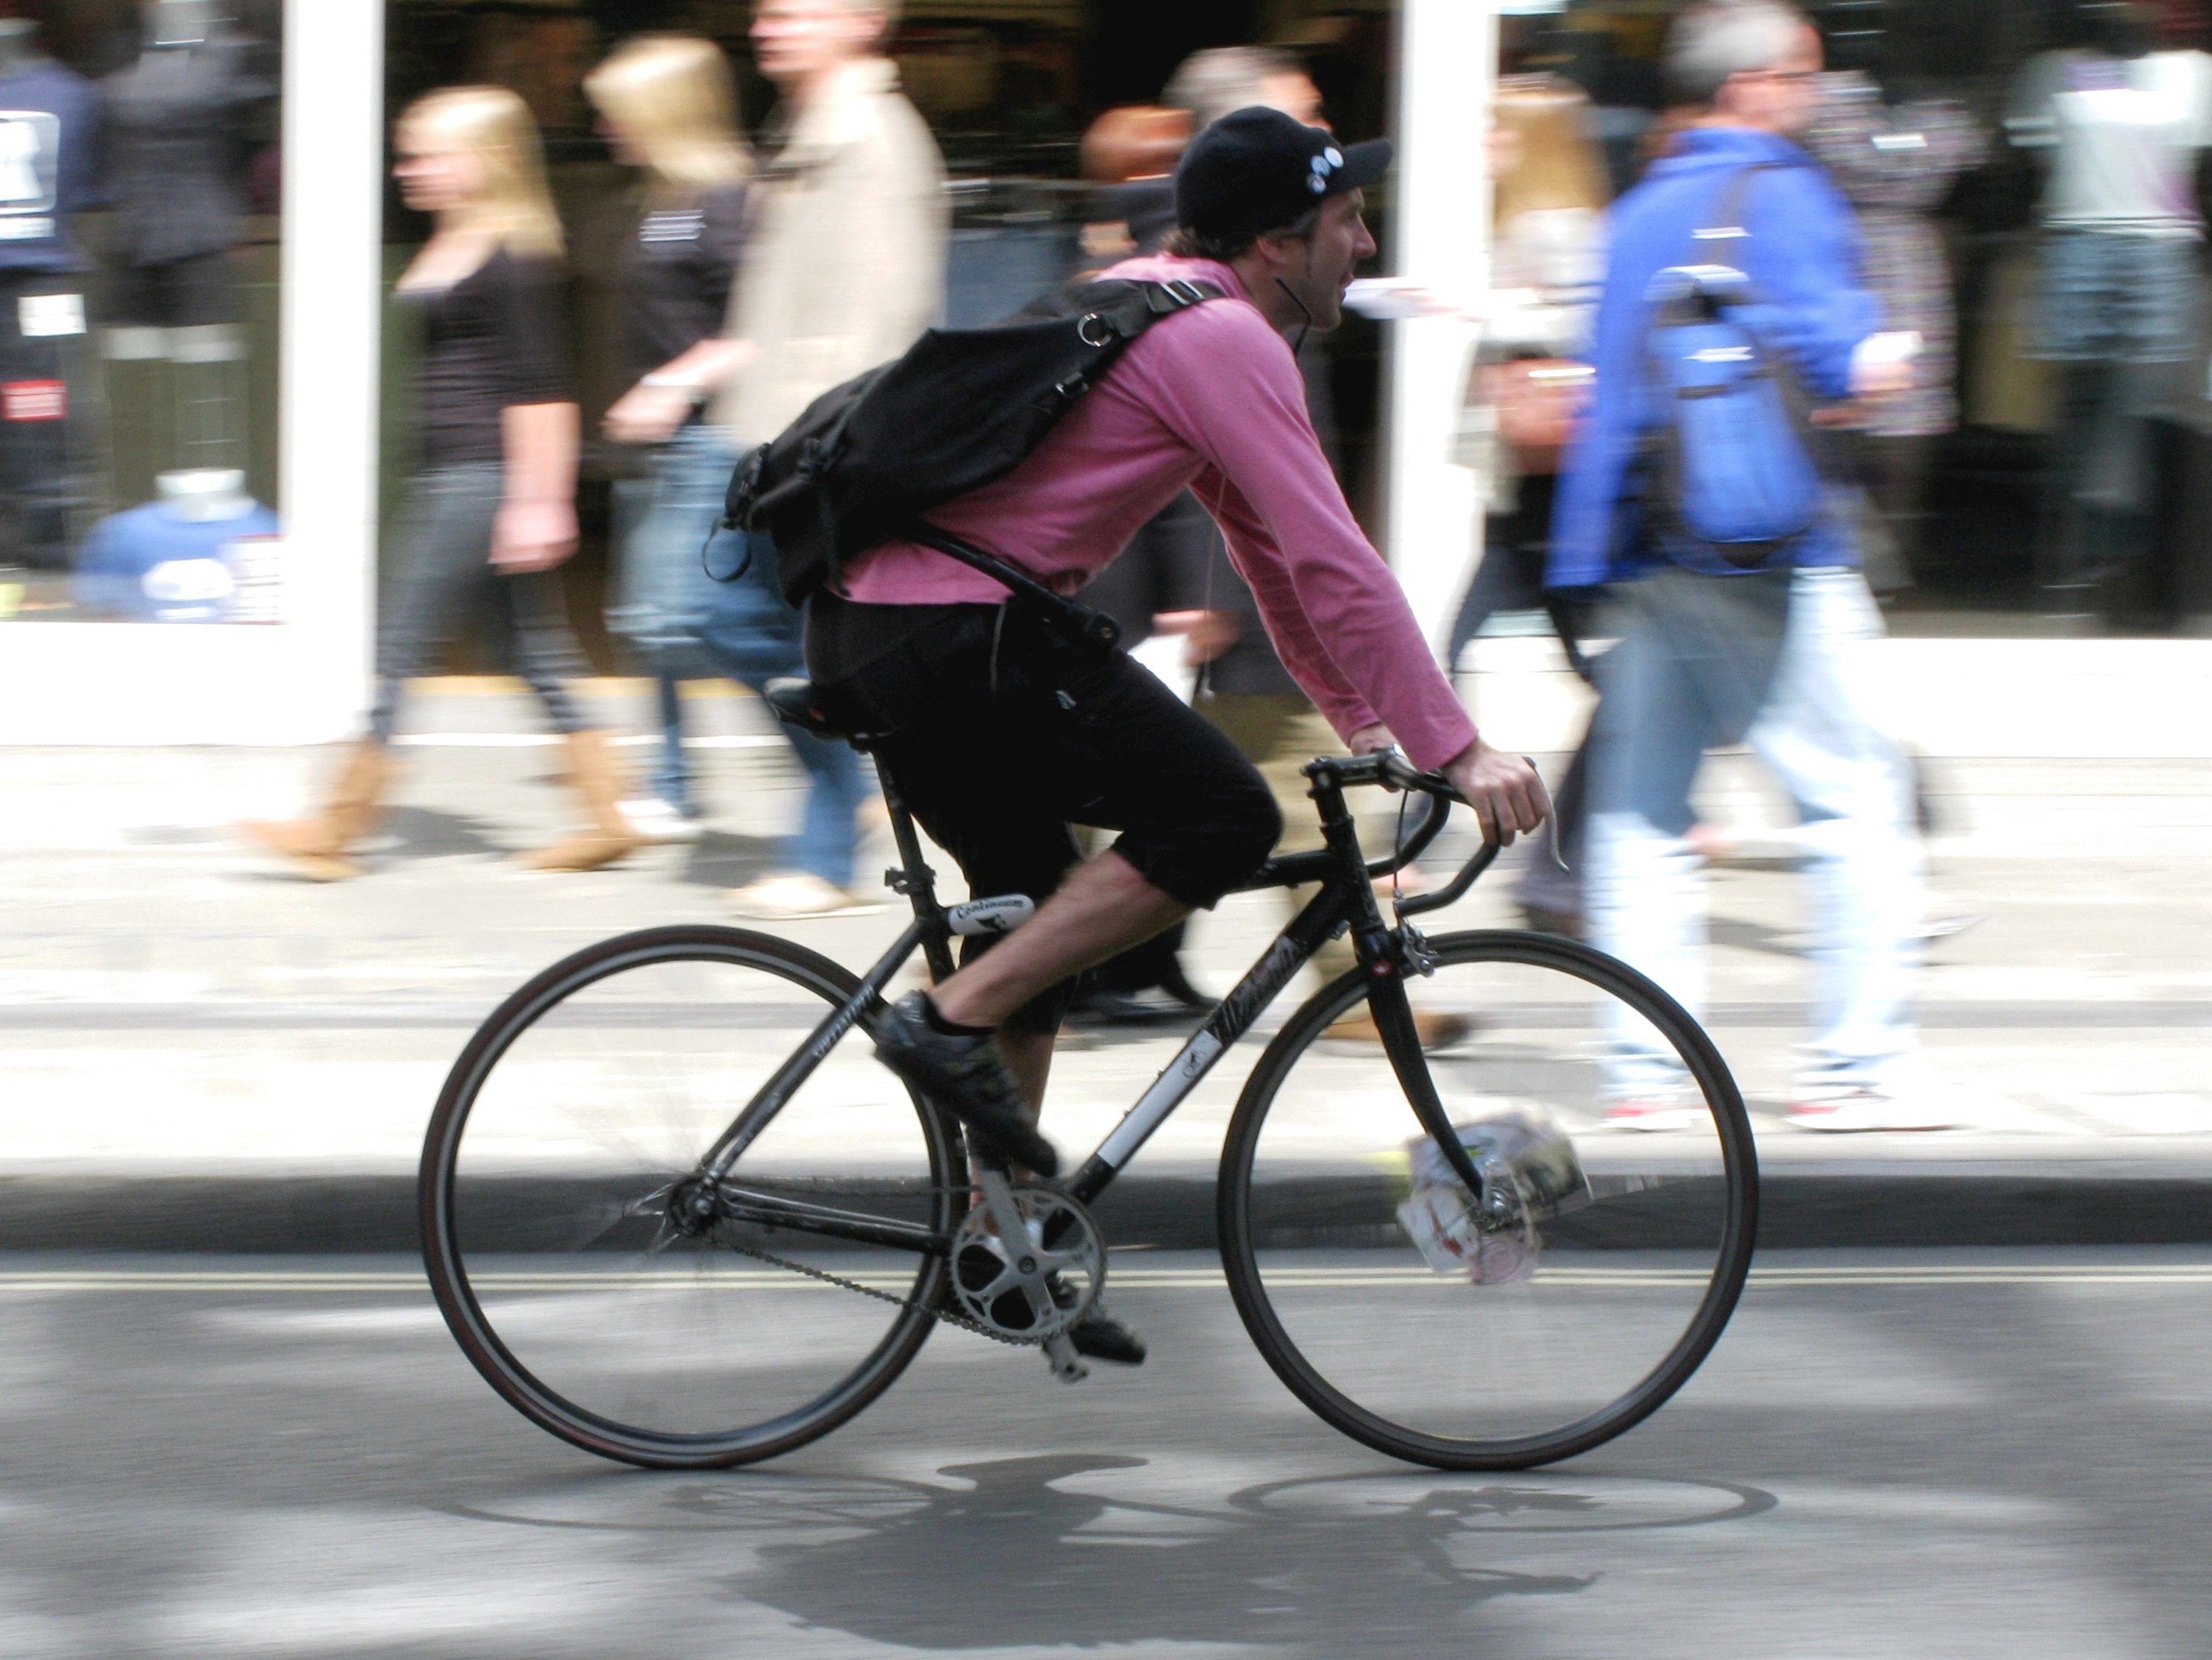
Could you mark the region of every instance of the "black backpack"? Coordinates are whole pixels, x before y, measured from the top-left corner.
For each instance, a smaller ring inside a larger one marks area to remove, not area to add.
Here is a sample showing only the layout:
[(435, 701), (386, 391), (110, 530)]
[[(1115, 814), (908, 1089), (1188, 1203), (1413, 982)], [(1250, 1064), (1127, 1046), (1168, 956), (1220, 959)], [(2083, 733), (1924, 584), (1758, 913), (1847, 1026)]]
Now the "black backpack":
[(724, 526), (767, 532), (775, 544), (777, 583), (794, 606), (821, 587), (838, 583), (851, 557), (894, 538), (906, 537), (939, 549), (1028, 595), (1063, 600), (989, 555), (916, 521), (921, 514), (1006, 476), (1036, 447), (1051, 427), (1155, 319), (1221, 295), (1216, 288), (1191, 283), (1110, 279), (1070, 285), (1003, 322), (977, 330), (929, 330), (905, 355), (823, 393), (781, 435), (744, 457), (728, 487)]

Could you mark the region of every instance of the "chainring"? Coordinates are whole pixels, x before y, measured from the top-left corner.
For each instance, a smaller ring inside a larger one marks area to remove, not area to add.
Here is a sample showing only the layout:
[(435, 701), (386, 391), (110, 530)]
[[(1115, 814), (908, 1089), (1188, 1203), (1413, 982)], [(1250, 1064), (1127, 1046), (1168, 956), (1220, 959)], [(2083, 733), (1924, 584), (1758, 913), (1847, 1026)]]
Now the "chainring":
[(1073, 1328), (1090, 1311), (1103, 1289), (1107, 1263), (1103, 1236), (1085, 1207), (1066, 1194), (1040, 1186), (1016, 1185), (1009, 1190), (1025, 1223), (1021, 1250), (1010, 1250), (994, 1227), (990, 1206), (972, 1207), (954, 1232), (949, 1299), (968, 1320), (1006, 1341), (1042, 1344)]

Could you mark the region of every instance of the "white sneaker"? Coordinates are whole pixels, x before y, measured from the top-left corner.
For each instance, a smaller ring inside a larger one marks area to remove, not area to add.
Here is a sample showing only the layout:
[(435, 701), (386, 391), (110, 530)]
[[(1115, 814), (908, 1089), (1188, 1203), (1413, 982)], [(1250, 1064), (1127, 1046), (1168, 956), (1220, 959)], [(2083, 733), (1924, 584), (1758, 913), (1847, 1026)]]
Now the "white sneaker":
[(1809, 1090), (1787, 1110), (1786, 1121), (1797, 1128), (1825, 1133), (1917, 1132), (1962, 1128), (1958, 1114), (1943, 1110), (1934, 1098), (1918, 1093), (1903, 1098), (1875, 1087), (1848, 1086)]
[(650, 796), (621, 801), (617, 807), (624, 820), (641, 841), (654, 844), (689, 843), (701, 841), (704, 828), (702, 820), (687, 817), (660, 798)]
[(884, 902), (854, 895), (808, 873), (794, 873), (763, 878), (744, 887), (729, 891), (724, 897), (738, 915), (757, 919), (786, 921), (834, 915), (858, 915), (884, 909)]
[(1607, 1104), (1601, 1122), (1606, 1128), (1638, 1132), (1668, 1132), (1692, 1129), (1697, 1120), (1698, 1110), (1676, 1099), (1664, 1098), (1655, 1099), (1620, 1099)]

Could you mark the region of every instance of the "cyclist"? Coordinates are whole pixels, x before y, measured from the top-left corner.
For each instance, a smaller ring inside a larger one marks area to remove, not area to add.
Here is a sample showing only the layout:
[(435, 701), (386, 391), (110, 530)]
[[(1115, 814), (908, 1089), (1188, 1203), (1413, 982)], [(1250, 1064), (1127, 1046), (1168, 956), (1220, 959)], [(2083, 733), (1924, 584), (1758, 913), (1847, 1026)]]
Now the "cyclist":
[[(958, 972), (889, 1010), (875, 1033), (879, 1059), (1012, 1161), (1050, 1177), (1058, 1157), (1035, 1127), (1070, 976), (1212, 904), (1257, 870), (1278, 840), (1281, 819), (1265, 782), (1228, 739), (1141, 667), (1117, 655), (1069, 670), (1043, 629), (990, 579), (927, 547), (894, 540), (853, 561), (839, 593), (825, 589), (811, 601), (806, 651), (819, 706), (850, 729), (884, 734), (875, 752), (921, 824), (960, 864), (973, 894), (1026, 893), (1040, 904), (1033, 920), (1003, 939), (967, 942)], [(1280, 112), (1255, 106), (1223, 117), (1191, 143), (1176, 173), (1178, 228), (1164, 255), (1126, 260), (1106, 276), (1208, 285), (1221, 296), (1158, 319), (1007, 477), (931, 512), (932, 523), (1070, 593), (1109, 562), (1139, 528), (1188, 487), (1218, 520), (1285, 663), (1355, 753), (1400, 745), (1414, 765), (1443, 770), (1497, 840), (1535, 830), (1549, 806), (1534, 769), (1481, 740), (1431, 654), (1394, 577), (1359, 530), (1315, 437), (1289, 336), (1339, 325), (1342, 295), (1358, 263), (1375, 252), (1360, 192), (1388, 167), (1389, 142), (1346, 144)], [(1069, 822), (1119, 830), (1112, 847), (1080, 866)]]

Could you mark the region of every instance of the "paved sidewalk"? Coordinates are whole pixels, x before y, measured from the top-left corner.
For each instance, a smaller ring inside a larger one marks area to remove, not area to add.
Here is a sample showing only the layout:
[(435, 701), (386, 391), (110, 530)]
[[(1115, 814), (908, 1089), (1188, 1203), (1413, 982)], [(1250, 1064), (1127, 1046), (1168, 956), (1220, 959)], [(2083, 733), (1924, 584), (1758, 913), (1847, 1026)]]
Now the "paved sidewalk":
[[(738, 696), (697, 702), (712, 830), (696, 847), (653, 849), (621, 869), (586, 876), (526, 876), (509, 855), (560, 833), (568, 808), (519, 699), (431, 696), (420, 698), (404, 778), (366, 879), (319, 888), (270, 872), (224, 832), (237, 818), (291, 812), (331, 757), (307, 751), (0, 751), (11, 852), (0, 864), (0, 1043), (11, 1086), (0, 1099), (0, 1177), (13, 1195), (0, 1244), (161, 1243), (235, 1204), (234, 1248), (311, 1242), (384, 1249), (406, 1224), (404, 1190), (439, 1081), (469, 1030), (503, 994), (553, 959), (610, 933), (660, 922), (728, 920), (718, 892), (768, 868), (800, 801), (798, 776), (757, 704)], [(1798, 1243), (1924, 1242), (1954, 1232), (1987, 1241), (2212, 1240), (2212, 763), (1948, 763), (1931, 776), (1943, 832), (1934, 855), (1937, 907), (1986, 919), (1932, 948), (1923, 1012), (1928, 1058), (1964, 1097), (1972, 1128), (1937, 1134), (1826, 1138), (1790, 1130), (1779, 1118), (1807, 971), (1797, 882), (1778, 868), (1716, 872), (1712, 1028), (1751, 1099), (1770, 1188), (1770, 1237)], [(1222, 1128), (1257, 1045), (1248, 1040), (1145, 1152), (1128, 1200), (1198, 1227)], [(1174, 1050), (1174, 1040), (1077, 1037), (1065, 1046), (1048, 1127), (1067, 1149), (1091, 1144)], [(1224, 990), (1277, 923), (1273, 896), (1236, 897), (1193, 927), (1194, 977)], [(1714, 768), (1710, 816), (1744, 830), (1751, 852), (1786, 850), (1761, 834), (1779, 818), (1741, 763)], [(790, 925), (790, 935), (850, 964), (872, 957), (897, 927), (891, 914)], [(118, 1183), (216, 1183), (168, 1189), (152, 1239), (131, 1234)], [(1503, 872), (1431, 929), (1509, 922)]]

